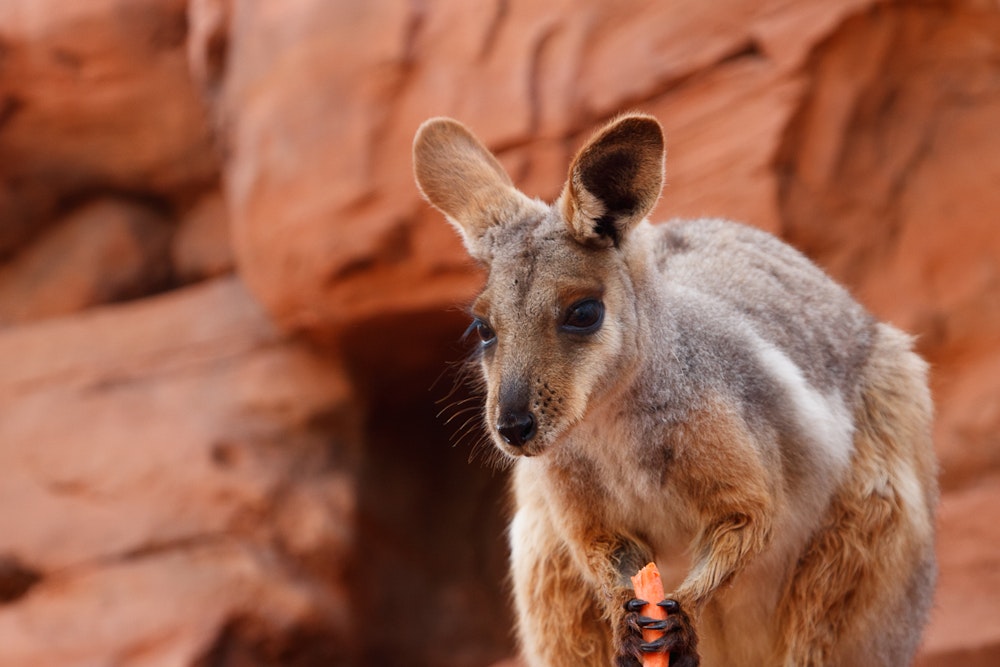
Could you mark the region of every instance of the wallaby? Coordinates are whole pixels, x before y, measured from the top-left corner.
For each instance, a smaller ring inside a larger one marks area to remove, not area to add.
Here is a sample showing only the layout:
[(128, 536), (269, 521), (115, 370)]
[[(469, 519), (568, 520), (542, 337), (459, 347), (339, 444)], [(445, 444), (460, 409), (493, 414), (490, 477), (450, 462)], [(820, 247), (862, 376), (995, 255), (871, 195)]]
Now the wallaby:
[[(513, 590), (522, 656), (532, 666), (639, 665), (643, 653), (670, 652), (670, 666), (898, 666), (912, 661), (931, 602), (936, 572), (933, 544), (937, 481), (930, 431), (932, 412), (924, 362), (912, 351), (911, 337), (875, 319), (805, 256), (763, 231), (714, 218), (652, 225), (646, 218), (661, 194), (665, 155), (662, 128), (650, 115), (626, 114), (607, 124), (575, 155), (561, 196), (551, 206), (518, 192), (496, 158), (460, 122), (438, 117), (421, 125), (414, 142), (415, 175), (422, 194), (459, 229), (470, 254), (488, 269), (487, 284), (471, 308), (485, 387), (485, 427), (513, 465), (514, 513), (509, 530)], [(642, 616), (628, 578), (648, 561), (656, 561), (664, 578), (666, 622)], [(642, 642), (642, 627), (666, 631), (661, 640)]]

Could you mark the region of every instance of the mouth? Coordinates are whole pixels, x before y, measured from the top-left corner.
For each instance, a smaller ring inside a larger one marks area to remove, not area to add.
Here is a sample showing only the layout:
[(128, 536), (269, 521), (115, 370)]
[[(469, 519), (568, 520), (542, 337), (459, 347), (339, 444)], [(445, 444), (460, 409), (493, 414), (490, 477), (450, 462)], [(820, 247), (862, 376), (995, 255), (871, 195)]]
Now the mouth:
[(543, 452), (544, 448), (539, 446), (533, 442), (518, 446), (512, 445), (504, 441), (502, 437), (498, 434), (494, 434), (494, 445), (502, 452), (512, 458), (531, 458), (537, 456)]

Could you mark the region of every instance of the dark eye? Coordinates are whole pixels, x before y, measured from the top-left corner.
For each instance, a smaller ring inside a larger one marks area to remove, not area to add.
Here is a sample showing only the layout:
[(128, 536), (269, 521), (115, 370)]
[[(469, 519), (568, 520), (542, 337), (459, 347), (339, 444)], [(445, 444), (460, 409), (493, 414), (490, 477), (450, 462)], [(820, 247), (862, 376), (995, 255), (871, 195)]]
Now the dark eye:
[(479, 318), (474, 319), (466, 333), (466, 336), (474, 330), (484, 345), (488, 345), (494, 342), (496, 338), (496, 334), (487, 322)]
[(592, 298), (580, 301), (567, 308), (561, 328), (566, 332), (588, 334), (597, 331), (602, 324), (604, 313), (604, 307), (601, 301)]

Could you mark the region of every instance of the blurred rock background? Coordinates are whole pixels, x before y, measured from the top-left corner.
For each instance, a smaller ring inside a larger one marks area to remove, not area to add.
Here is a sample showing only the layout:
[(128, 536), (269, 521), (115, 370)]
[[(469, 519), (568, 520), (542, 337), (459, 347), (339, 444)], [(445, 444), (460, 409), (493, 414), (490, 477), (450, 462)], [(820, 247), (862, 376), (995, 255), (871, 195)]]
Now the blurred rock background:
[(443, 423), (470, 395), (461, 387), (451, 396), (467, 304), (481, 280), (451, 229), (420, 200), (410, 173), (410, 144), (417, 125), (432, 114), (457, 116), (496, 150), (524, 192), (550, 200), (558, 194), (572, 153), (593, 129), (622, 109), (642, 109), (660, 118), (668, 137), (667, 187), (655, 217), (725, 215), (776, 232), (807, 252), (881, 317), (916, 333), (933, 369), (943, 500), (939, 519), (940, 587), (919, 665), (1000, 665), (1000, 314), (1000, 4), (994, 0), (804, 0), (628, 1), (302, 0), (0, 0), (0, 666), (238, 667), (348, 665), (476, 667), (513, 655), (505, 582), (504, 475), (477, 456), (474, 412)]

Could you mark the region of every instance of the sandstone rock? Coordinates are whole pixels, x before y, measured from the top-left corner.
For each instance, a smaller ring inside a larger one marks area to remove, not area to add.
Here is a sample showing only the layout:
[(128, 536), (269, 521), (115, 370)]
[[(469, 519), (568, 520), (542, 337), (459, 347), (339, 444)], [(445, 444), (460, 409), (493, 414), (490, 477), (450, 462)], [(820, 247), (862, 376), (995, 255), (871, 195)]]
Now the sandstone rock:
[(938, 413), (935, 432), (941, 468), (941, 481), (945, 489), (955, 489), (974, 484), (980, 477), (1000, 471), (1000, 372), (1000, 346), (991, 353), (976, 354), (939, 364), (935, 374), (935, 396)]
[(172, 227), (164, 216), (147, 206), (123, 200), (103, 199), (85, 205), (59, 221), (0, 269), (0, 326), (72, 313), (95, 305), (138, 297), (165, 289), (172, 279), (169, 252)]
[[(996, 36), (1000, 13), (930, 5), (922, 7), (886, 7), (850, 18), (818, 49), (810, 66), (815, 82), (785, 138), (782, 168), (788, 171), (782, 191), (786, 234), (808, 252), (821, 258), (835, 274), (861, 286), (866, 300), (896, 304), (896, 309), (917, 303), (893, 298), (902, 284), (877, 289), (887, 279), (912, 282), (908, 289), (929, 287), (941, 291), (941, 286), (920, 285), (931, 280), (951, 281), (951, 274), (933, 275), (926, 259), (967, 239), (974, 245), (993, 242), (982, 233), (990, 203), (996, 202), (996, 166), (991, 159), (962, 160), (958, 153), (992, 155), (997, 140), (985, 119), (994, 117), (1000, 98), (1000, 69), (994, 64), (1000, 43)], [(954, 179), (954, 187), (939, 188), (942, 178)], [(902, 323), (913, 326), (917, 319), (910, 314)], [(983, 254), (994, 252), (995, 246), (986, 245)]]
[(217, 175), (218, 163), (204, 109), (189, 74), (186, 53), (186, 0), (96, 0), (68, 5), (57, 0), (8, 0), (0, 4), (0, 44), (4, 58), (0, 73), (0, 152), (3, 156), (0, 180), (17, 192), (17, 196), (0, 196), (0, 212), (16, 232), (0, 235), (0, 256), (34, 232), (55, 202), (97, 188), (172, 196), (185, 189), (199, 188)]
[[(282, 637), (294, 635), (298, 628), (322, 627), (321, 600), (301, 582), (276, 572), (269, 560), (273, 555), (229, 539), (221, 538), (61, 572), (46, 579), (18, 607), (0, 608), (0, 656), (3, 664), (48, 667), (111, 663), (142, 667), (207, 664), (232, 664), (233, 628), (253, 628), (238, 640), (262, 653), (272, 652), (277, 660), (265, 664), (282, 664), (282, 654), (320, 652), (308, 645), (286, 646)], [(324, 655), (330, 665), (345, 664), (332, 647)]]
[(228, 60), (230, 23), (231, 19), (231, 0), (189, 0), (187, 16), (189, 31), (187, 42), (187, 50), (189, 65), (193, 78), (208, 98), (214, 102), (218, 89), (222, 84)]
[[(660, 203), (653, 214), (656, 220), (674, 218), (721, 217), (739, 220), (778, 234), (781, 224), (778, 203), (778, 177), (770, 168), (776, 146), (798, 102), (802, 86), (798, 80), (781, 77), (774, 66), (762, 54), (752, 51), (717, 66), (700, 77), (658, 97), (643, 107), (668, 124), (667, 183)], [(726, 141), (716, 140), (724, 135)]]
[(1000, 533), (993, 514), (1000, 501), (1000, 478), (994, 476), (982, 479), (968, 488), (944, 496), (940, 512), (938, 540), (939, 583), (931, 625), (925, 639), (921, 656), (916, 663), (920, 667), (944, 667), (958, 664), (973, 667), (986, 667), (1000, 662), (1000, 576)]
[(176, 279), (185, 284), (216, 276), (233, 271), (234, 263), (229, 232), (229, 217), (226, 204), (221, 192), (213, 191), (201, 197), (182, 217), (172, 241), (171, 250), (172, 266)]
[(35, 579), (0, 611), (0, 664), (68, 665), (115, 659), (131, 665), (190, 664), (224, 635), (230, 624), (258, 618), (260, 640), (319, 624), (325, 638), (316, 645), (346, 646), (348, 592), (343, 578), (353, 544), (353, 469), (357, 464), (357, 418), (351, 392), (339, 367), (304, 344), (282, 340), (236, 279), (227, 279), (138, 303), (93, 310), (86, 315), (0, 331), (0, 393), (6, 412), (0, 428), (0, 501), (4, 539), (1, 556)]

